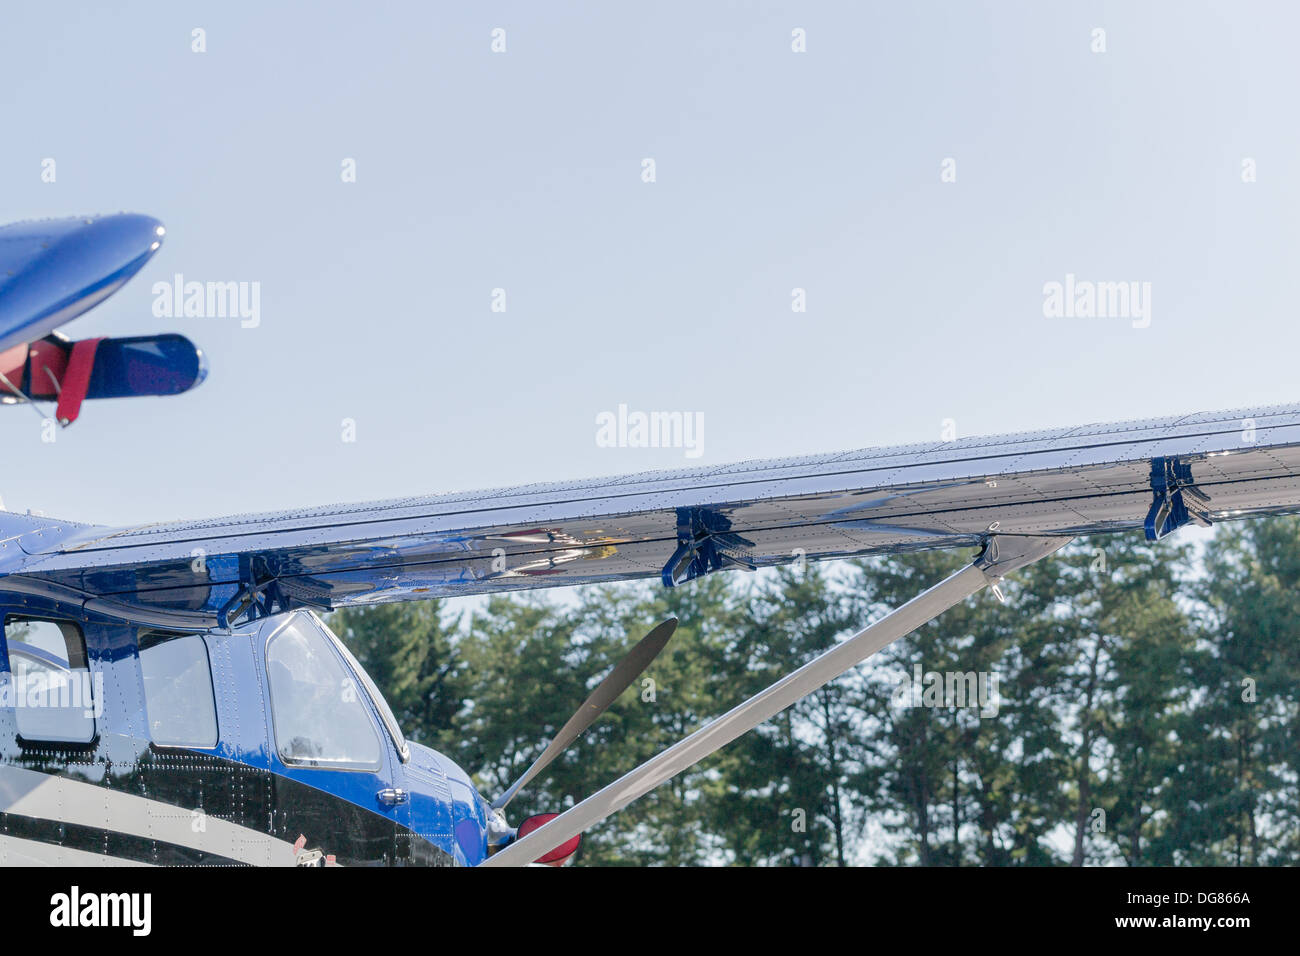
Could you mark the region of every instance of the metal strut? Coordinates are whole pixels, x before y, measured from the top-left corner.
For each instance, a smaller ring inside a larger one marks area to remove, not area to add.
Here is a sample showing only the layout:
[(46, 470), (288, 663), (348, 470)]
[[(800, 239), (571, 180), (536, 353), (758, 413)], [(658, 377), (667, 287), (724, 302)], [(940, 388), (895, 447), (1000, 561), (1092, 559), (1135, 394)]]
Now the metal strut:
[(282, 593), (276, 576), (270, 571), (262, 555), (240, 555), (239, 560), (239, 590), (217, 611), (218, 627), (228, 629), (242, 617), (247, 622), (270, 616), (289, 609), (289, 604)]
[(986, 538), (985, 547), (972, 563), (788, 675), (565, 812), (489, 857), (481, 866), (494, 867), (529, 864), (540, 857), (813, 692), (899, 638), (905, 636), (984, 587), (997, 583), (1007, 574), (1055, 552), (1070, 541), (1070, 537), (1000, 536)]
[(1152, 462), (1150, 483), (1155, 497), (1144, 522), (1145, 537), (1149, 541), (1157, 541), (1188, 523), (1195, 523), (1203, 527), (1209, 527), (1211, 523), (1207, 507), (1211, 499), (1195, 486), (1190, 463), (1181, 461), (1178, 457), (1157, 457)]

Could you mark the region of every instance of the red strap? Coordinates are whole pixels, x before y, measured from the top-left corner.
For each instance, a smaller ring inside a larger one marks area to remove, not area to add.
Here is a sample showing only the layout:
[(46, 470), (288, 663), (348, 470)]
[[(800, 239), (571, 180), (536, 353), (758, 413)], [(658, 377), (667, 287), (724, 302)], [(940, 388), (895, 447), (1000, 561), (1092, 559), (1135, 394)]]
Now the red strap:
[(97, 347), (104, 338), (94, 338), (75, 342), (72, 347), (56, 410), (56, 417), (65, 425), (73, 422), (78, 417), (81, 405), (87, 393)]
[(65, 375), (70, 348), (64, 347), (48, 340), (40, 340), (30, 344), (27, 372), (28, 397), (32, 399), (48, 399), (57, 400), (60, 384)]

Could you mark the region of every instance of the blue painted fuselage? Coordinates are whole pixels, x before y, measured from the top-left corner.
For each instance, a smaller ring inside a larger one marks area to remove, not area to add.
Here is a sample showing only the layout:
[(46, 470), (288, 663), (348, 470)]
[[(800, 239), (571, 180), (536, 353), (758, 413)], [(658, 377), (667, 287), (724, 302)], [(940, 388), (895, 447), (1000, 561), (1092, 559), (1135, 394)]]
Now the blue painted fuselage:
[[(95, 855), (116, 862), (225, 865), (333, 862), (343, 865), (475, 865), (485, 857), (487, 809), (467, 774), (450, 759), (426, 747), (393, 739), (363, 675), (356, 672), (315, 616), (303, 611), (266, 618), (226, 631), (191, 632), (206, 653), (216, 726), (213, 746), (173, 746), (159, 740), (142, 666), (141, 647), (158, 639), (159, 631), (40, 597), (0, 592), (6, 637), (0, 639), (0, 862), (86, 863)], [(291, 621), (304, 629), (321, 627), (323, 642), (363, 711), (379, 753), (372, 766), (344, 769), (286, 760), (284, 741), (278, 746), (271, 697), (280, 690), (267, 674), (268, 639)], [(25, 739), (20, 710), (41, 703), (16, 663), (23, 654), (49, 668), (51, 658), (80, 666), (90, 696), (86, 740)], [(12, 635), (47, 620), (84, 637), (84, 657), (32, 650)]]

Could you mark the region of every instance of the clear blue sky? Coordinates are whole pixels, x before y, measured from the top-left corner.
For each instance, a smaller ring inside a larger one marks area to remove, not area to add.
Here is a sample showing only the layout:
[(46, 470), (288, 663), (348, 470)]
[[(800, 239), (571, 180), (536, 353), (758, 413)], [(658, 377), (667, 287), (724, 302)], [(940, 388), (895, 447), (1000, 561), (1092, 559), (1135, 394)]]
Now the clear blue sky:
[[(75, 336), (184, 331), (208, 351), (212, 372), (203, 387), (182, 398), (93, 404), (53, 445), (41, 444), (39, 420), (24, 409), (0, 410), (8, 462), (0, 489), (6, 507), (116, 525), (933, 439), (949, 417), (964, 435), (1300, 400), (1295, 268), (1300, 259), (1300, 66), (1295, 5), (1166, 3), (155, 4), (17, 4), (6, 10), (0, 52), (6, 106), (0, 160), (6, 220), (132, 209), (162, 218), (169, 232), (160, 254), (120, 294), (64, 330)], [(233, 319), (154, 318), (151, 284), (181, 272), (187, 279), (261, 282), (261, 326), (245, 330)], [(702, 411), (705, 454), (596, 447), (594, 417), (623, 403), (634, 409)], [(1045, 319), (1042, 286), (1065, 277), (1152, 283), (1150, 328), (1121, 319)], [(807, 289), (808, 312), (791, 312), (791, 288)], [(508, 312), (489, 311), (494, 287), (506, 288)], [(340, 182), (343, 158), (356, 158), (358, 182)], [(807, 30), (807, 53), (790, 51), (793, 28)], [(956, 159), (957, 182), (939, 181), (944, 158)], [(1240, 181), (1244, 157), (1256, 160), (1258, 182)], [(490, 52), (495, 27), (506, 29), (507, 53)], [(44, 158), (57, 160), (57, 182), (40, 181)], [(656, 160), (657, 182), (640, 181), (644, 157)], [(205, 29), (207, 53), (191, 52), (193, 28)], [(341, 441), (343, 418), (356, 420), (356, 443)], [(1106, 30), (1106, 53), (1090, 52), (1096, 27)]]

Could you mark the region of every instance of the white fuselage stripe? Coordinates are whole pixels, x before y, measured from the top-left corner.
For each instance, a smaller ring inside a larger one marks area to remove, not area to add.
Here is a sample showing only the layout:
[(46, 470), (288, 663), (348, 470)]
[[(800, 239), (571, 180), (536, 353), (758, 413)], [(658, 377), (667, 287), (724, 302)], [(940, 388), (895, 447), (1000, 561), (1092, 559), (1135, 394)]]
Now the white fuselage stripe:
[(0, 866), (8, 867), (19, 866), (49, 866), (64, 867), (151, 866), (147, 862), (92, 852), (0, 834)]
[(294, 845), (247, 827), (234, 824), (193, 810), (109, 789), (104, 786), (0, 764), (0, 811), (56, 822), (108, 830), (185, 847), (243, 863), (262, 866), (293, 866), (296, 853)]

